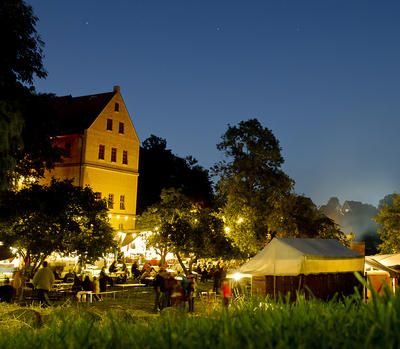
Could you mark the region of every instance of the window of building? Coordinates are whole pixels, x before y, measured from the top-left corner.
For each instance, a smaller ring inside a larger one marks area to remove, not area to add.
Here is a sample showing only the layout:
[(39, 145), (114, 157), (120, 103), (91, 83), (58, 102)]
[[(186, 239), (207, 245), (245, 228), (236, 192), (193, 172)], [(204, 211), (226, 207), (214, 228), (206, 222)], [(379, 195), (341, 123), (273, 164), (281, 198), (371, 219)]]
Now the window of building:
[(71, 152), (72, 144), (70, 142), (66, 142), (65, 145), (65, 157), (70, 158), (71, 156)]
[(124, 123), (123, 122), (119, 122), (119, 132), (120, 134), (124, 134)]
[(118, 228), (119, 230), (123, 230), (124, 228), (123, 229), (123, 224), (121, 223), (119, 223)]
[(112, 148), (111, 151), (111, 162), (116, 162), (117, 160), (117, 150), (116, 148)]
[(101, 199), (101, 192), (95, 192), (94, 195), (95, 195), (95, 199), (96, 201), (100, 201)]
[(114, 111), (117, 112), (119, 112), (119, 103), (115, 103), (114, 107)]
[(100, 143), (99, 148), (98, 155), (98, 159), (100, 159), (104, 160), (105, 158), (105, 145), (101, 145)]
[(114, 194), (109, 194), (108, 197), (107, 205), (109, 209), (113, 209), (114, 207)]
[(123, 153), (122, 163), (124, 164), (128, 164), (128, 151), (124, 150)]
[(125, 210), (125, 195), (120, 195), (120, 210)]
[(107, 119), (107, 124), (106, 129), (112, 131), (113, 127), (113, 120), (111, 119)]

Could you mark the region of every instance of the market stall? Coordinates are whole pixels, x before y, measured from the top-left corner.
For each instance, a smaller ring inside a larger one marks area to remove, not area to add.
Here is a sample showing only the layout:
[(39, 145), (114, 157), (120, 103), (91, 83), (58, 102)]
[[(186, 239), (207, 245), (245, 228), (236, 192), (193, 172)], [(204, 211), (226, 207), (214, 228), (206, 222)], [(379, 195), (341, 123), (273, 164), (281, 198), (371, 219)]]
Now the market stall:
[(274, 297), (285, 296), (289, 293), (291, 299), (295, 299), (297, 291), (308, 297), (312, 295), (322, 299), (330, 299), (336, 294), (344, 296), (354, 293), (354, 288), (358, 287), (361, 293), (362, 288), (354, 273), (358, 272), (363, 276), (364, 268), (364, 257), (342, 245), (337, 240), (329, 239), (274, 238), (266, 247), (246, 263), (239, 268), (240, 273), (252, 274), (252, 294), (268, 294)]

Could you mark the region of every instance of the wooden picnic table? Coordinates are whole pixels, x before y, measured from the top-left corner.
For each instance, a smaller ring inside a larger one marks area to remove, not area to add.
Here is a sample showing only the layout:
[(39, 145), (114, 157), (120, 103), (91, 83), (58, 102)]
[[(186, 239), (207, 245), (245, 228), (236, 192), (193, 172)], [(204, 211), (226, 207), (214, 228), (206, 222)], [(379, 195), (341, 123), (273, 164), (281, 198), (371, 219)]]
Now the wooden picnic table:
[(116, 294), (118, 293), (127, 292), (127, 290), (109, 290), (111, 291), (107, 291), (96, 293), (95, 293), (91, 291), (79, 291), (77, 294), (79, 295), (80, 299), (81, 302), (84, 296), (88, 298), (89, 302), (89, 303), (93, 303), (93, 296), (96, 295), (103, 295), (112, 294), (114, 299), (116, 298)]
[(59, 282), (53, 284), (52, 289), (54, 291), (60, 291), (71, 290), (73, 286), (73, 283), (69, 283)]
[(124, 283), (126, 284), (115, 284), (114, 287), (121, 287), (122, 289), (129, 288), (134, 288), (146, 286), (146, 284), (138, 283), (128, 283), (130, 284)]

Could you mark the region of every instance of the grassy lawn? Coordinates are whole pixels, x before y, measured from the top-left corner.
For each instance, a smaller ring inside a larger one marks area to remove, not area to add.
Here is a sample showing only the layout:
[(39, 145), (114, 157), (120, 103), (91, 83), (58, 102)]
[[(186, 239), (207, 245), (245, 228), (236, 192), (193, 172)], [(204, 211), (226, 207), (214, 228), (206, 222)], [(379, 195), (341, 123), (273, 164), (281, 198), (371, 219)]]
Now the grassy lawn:
[(290, 348), (400, 348), (400, 297), (388, 295), (373, 299), (366, 305), (359, 297), (349, 298), (342, 302), (333, 301), (329, 302), (299, 300), (295, 303), (273, 302), (267, 299), (255, 298), (233, 305), (228, 309), (223, 309), (220, 304), (209, 300), (197, 301), (196, 312), (192, 315), (178, 308), (170, 309), (159, 314), (153, 313), (153, 296), (150, 287), (149, 292), (134, 293), (114, 300), (110, 299), (90, 305), (84, 304), (66, 304), (44, 309), (0, 304), (0, 348), (158, 348)]

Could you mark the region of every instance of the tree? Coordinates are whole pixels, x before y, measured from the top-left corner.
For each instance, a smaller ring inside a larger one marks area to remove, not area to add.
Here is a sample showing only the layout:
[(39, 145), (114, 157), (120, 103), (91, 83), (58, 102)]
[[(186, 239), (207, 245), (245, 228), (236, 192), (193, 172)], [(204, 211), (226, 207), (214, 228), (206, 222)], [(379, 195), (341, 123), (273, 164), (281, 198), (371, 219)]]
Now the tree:
[(328, 201), (326, 205), (322, 205), (320, 208), (321, 212), (322, 212), (328, 217), (333, 220), (338, 224), (341, 224), (341, 221), (343, 217), (342, 208), (342, 207), (338, 198), (336, 197), (331, 197)]
[(54, 137), (62, 133), (52, 108), (52, 100), (55, 96), (51, 94), (32, 94), (26, 96), (22, 102), (21, 109), (24, 121), (22, 131), (23, 147), (18, 148), (14, 153), (14, 157), (17, 159), (17, 163), (14, 174), (14, 178), (33, 178), (38, 179), (44, 176), (45, 169), (49, 170), (54, 168), (55, 163), (62, 162), (62, 155), (65, 155), (65, 150), (56, 146), (54, 142)]
[(12, 181), (12, 174), (16, 167), (17, 163), (17, 158), (13, 155), (22, 148), (23, 143), (21, 135), (23, 126), (23, 119), (19, 110), (14, 105), (14, 103), (10, 103), (0, 99), (0, 191), (8, 189)]
[(310, 198), (300, 195), (290, 194), (280, 201), (278, 205), (270, 217), (270, 229), (273, 233), (270, 235), (281, 237), (308, 238), (333, 238), (338, 240), (344, 244), (348, 244), (345, 234), (340, 230), (338, 225), (321, 211), (317, 207)]
[(24, 88), (23, 83), (32, 86), (34, 76), (44, 78), (47, 74), (43, 66), (42, 60), (43, 56), (42, 49), (44, 45), (37, 32), (35, 27), (38, 19), (33, 13), (32, 7), (22, 0), (2, 0), (0, 4), (0, 35), (2, 47), (2, 53), (0, 56), (0, 96), (14, 96), (19, 90)]
[(375, 222), (379, 224), (378, 234), (382, 242), (379, 246), (379, 250), (383, 253), (400, 253), (400, 219), (399, 221), (400, 213), (400, 194), (393, 194), (390, 201), (380, 203), (382, 204), (376, 217), (374, 218)]
[[(284, 161), (278, 141), (269, 129), (263, 127), (257, 119), (251, 119), (239, 123), (237, 127), (228, 125), (228, 129), (222, 137), (221, 141), (216, 147), (223, 152), (228, 160), (217, 163), (213, 169), (214, 174), (219, 177), (217, 185), (217, 192), (221, 205), (220, 215), (230, 232), (230, 236), (245, 253), (252, 254), (263, 246), (269, 232), (269, 217), (277, 203), (292, 190), (294, 182), (282, 171), (281, 167)], [(240, 223), (240, 229), (235, 230), (230, 226), (235, 222), (245, 222), (245, 224)]]
[(113, 229), (108, 222), (106, 202), (97, 200), (93, 191), (88, 187), (83, 188), (74, 186), (70, 180), (58, 181), (53, 180), (49, 186), (44, 186), (33, 184), (17, 192), (8, 192), (6, 197), (2, 201), (0, 228), (0, 240), (6, 244), (15, 247), (22, 258), (30, 261), (33, 270), (37, 269), (45, 258), (54, 252), (62, 254), (77, 254), (82, 260), (89, 261), (94, 260), (113, 250), (116, 246)]
[(33, 77), (45, 78), (46, 74), (42, 61), (42, 51), (43, 43), (36, 31), (37, 18), (33, 13), (32, 7), (28, 5), (22, 0), (1, 0), (0, 5), (0, 40), (2, 47), (0, 58), (0, 179), (0, 190), (6, 190), (14, 179), (13, 174), (19, 160), (16, 154), (20, 152), (23, 147), (22, 133), (24, 122), (24, 117), (21, 104), (32, 92)]
[[(226, 254), (230, 252), (230, 245), (228, 240), (224, 236), (222, 230), (222, 223), (216, 217), (212, 215), (209, 209), (205, 209), (190, 200), (185, 195), (172, 188), (161, 191), (161, 202), (150, 207), (139, 217), (139, 226), (146, 227), (152, 231), (148, 243), (157, 249), (161, 257), (161, 264), (165, 264), (165, 257), (167, 252), (173, 252), (176, 256), (182, 268), (186, 274), (190, 272), (192, 263), (199, 257), (208, 257)], [(184, 262), (184, 258), (190, 258), (188, 271)]]
[(191, 157), (182, 158), (175, 155), (168, 149), (166, 140), (156, 136), (152, 135), (143, 142), (140, 151), (140, 157), (139, 170), (140, 174), (138, 186), (138, 212), (142, 213), (150, 206), (160, 201), (160, 196), (162, 189), (173, 188), (179, 190), (189, 198), (194, 201), (202, 205), (209, 206), (213, 200), (212, 185), (209, 176), (208, 171), (198, 165), (196, 160)]

